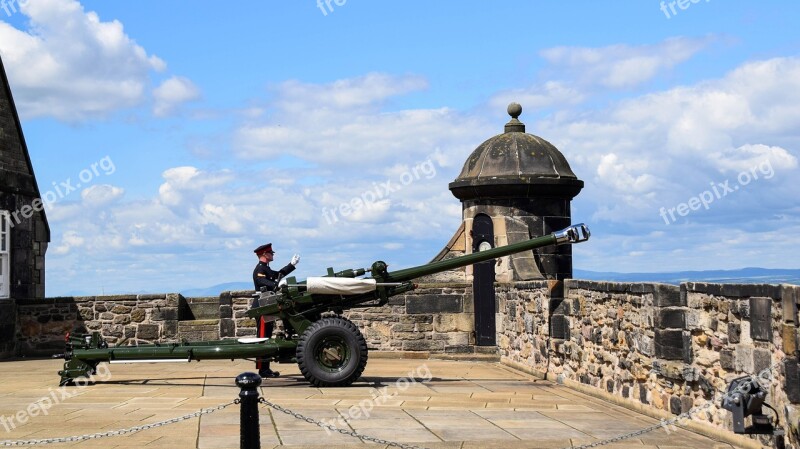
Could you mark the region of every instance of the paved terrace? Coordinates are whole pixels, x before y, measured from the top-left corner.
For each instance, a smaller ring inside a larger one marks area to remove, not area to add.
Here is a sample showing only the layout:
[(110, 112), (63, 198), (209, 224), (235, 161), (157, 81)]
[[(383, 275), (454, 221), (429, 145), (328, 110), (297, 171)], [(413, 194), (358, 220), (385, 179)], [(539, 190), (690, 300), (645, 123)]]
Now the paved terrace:
[[(657, 420), (587, 396), (563, 386), (537, 379), (497, 363), (373, 358), (361, 379), (350, 388), (311, 388), (294, 365), (276, 365), (285, 376), (266, 381), (260, 392), (270, 401), (319, 420), (326, 420), (373, 437), (431, 448), (558, 448), (590, 443), (657, 424)], [(94, 433), (158, 422), (231, 401), (239, 395), (233, 379), (240, 373), (254, 369), (250, 361), (208, 361), (180, 364), (110, 365), (110, 373), (101, 370), (94, 384), (84, 387), (67, 387), (71, 397), (62, 397), (57, 384), (61, 360), (33, 360), (0, 363), (0, 440), (33, 439)], [(209, 415), (132, 434), (72, 443), (53, 444), (45, 447), (114, 448), (239, 448), (239, 407), (235, 405)], [(337, 448), (384, 447), (347, 436), (327, 433), (319, 427), (261, 406), (261, 428), (262, 448)], [(659, 430), (604, 447), (633, 449), (720, 448), (733, 447), (683, 429)], [(27, 411), (30, 404), (45, 396), (57, 397), (58, 403), (49, 408), (46, 415), (30, 416)], [(344, 420), (360, 402), (370, 417), (354, 415)], [(396, 381), (409, 377), (410, 372), (416, 381), (409, 383)]]

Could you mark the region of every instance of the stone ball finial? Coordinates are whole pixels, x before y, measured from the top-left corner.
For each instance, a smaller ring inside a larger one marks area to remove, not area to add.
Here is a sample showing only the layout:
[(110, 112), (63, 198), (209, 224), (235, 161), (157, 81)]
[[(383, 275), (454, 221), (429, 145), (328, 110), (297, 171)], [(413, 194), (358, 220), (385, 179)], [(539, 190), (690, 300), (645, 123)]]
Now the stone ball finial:
[(522, 106), (515, 102), (513, 102), (508, 105), (507, 112), (512, 118), (505, 126), (505, 132), (520, 132), (525, 133), (525, 125), (517, 119), (522, 114)]

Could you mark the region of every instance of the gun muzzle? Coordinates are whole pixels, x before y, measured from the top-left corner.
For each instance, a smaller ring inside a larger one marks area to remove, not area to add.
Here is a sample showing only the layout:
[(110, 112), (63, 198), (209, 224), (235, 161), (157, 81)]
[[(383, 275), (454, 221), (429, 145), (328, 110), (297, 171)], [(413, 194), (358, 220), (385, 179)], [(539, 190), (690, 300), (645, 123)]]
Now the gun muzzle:
[(571, 243), (579, 243), (588, 240), (591, 234), (589, 229), (585, 224), (582, 223), (570, 226), (562, 230), (554, 232), (553, 234), (556, 240), (556, 244)]

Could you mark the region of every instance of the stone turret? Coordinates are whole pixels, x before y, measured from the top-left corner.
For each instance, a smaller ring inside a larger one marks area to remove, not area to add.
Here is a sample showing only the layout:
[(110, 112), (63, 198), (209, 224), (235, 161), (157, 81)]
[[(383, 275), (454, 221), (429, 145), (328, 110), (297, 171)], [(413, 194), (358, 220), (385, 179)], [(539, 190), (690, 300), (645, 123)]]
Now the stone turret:
[[(491, 218), (495, 246), (505, 245), (548, 234), (571, 224), (570, 202), (582, 189), (584, 184), (572, 171), (565, 157), (554, 145), (542, 138), (525, 132), (525, 125), (518, 120), (523, 108), (515, 102), (507, 107), (511, 119), (506, 125), (503, 133), (490, 138), (477, 147), (467, 159), (460, 174), (448, 187), (463, 204), (463, 225), (437, 258), (442, 259), (461, 252), (472, 252), (473, 220), (479, 215), (484, 214)], [(496, 280), (502, 282), (542, 279), (564, 279), (572, 276), (571, 245), (564, 245), (509, 256), (500, 261), (496, 271)], [(469, 278), (471, 273), (469, 267), (464, 274)]]

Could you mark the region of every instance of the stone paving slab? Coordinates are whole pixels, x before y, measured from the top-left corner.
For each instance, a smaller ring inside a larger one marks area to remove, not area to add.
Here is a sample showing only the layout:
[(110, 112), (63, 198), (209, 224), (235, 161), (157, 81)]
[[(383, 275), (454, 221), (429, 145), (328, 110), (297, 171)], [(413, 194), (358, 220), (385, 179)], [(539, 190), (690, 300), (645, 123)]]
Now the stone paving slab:
[[(265, 380), (260, 393), (273, 403), (320, 421), (380, 439), (434, 449), (561, 448), (590, 443), (657, 424), (657, 420), (589, 397), (567, 387), (540, 380), (496, 363), (376, 358), (371, 360), (362, 378), (349, 388), (311, 388), (294, 365), (280, 365), (281, 378)], [(114, 365), (83, 386), (59, 388), (57, 372), (62, 366), (60, 360), (32, 360), (0, 363), (0, 440), (58, 437), (94, 433), (154, 423), (234, 401), (239, 393), (232, 380), (241, 372), (254, 370), (251, 361), (205, 361), (201, 363)], [(239, 408), (234, 404), (224, 410), (137, 433), (86, 441), (54, 444), (50, 447), (107, 448), (239, 448)], [(262, 448), (350, 449), (359, 447), (380, 448), (388, 447), (329, 431), (262, 405), (260, 414)], [(732, 448), (730, 445), (681, 429), (669, 433), (659, 430), (604, 447), (620, 449)], [(54, 402), (44, 413), (28, 407), (47, 397)]]

